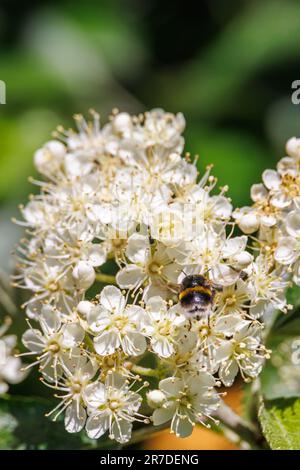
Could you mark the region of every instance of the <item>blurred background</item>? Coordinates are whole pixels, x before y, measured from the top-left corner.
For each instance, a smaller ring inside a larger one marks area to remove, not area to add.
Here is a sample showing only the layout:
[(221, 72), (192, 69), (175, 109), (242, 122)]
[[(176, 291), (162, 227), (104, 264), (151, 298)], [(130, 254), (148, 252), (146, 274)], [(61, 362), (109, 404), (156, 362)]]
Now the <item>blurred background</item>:
[[(72, 126), (72, 115), (76, 112), (87, 114), (91, 106), (99, 112), (104, 120), (113, 107), (135, 113), (160, 106), (171, 112), (183, 111), (187, 121), (186, 150), (200, 155), (199, 164), (200, 171), (209, 163), (214, 163), (214, 172), (219, 178), (220, 185), (228, 184), (234, 204), (248, 204), (250, 184), (259, 181), (262, 170), (275, 165), (277, 159), (284, 155), (284, 143), (291, 136), (300, 134), (300, 105), (292, 105), (292, 81), (300, 79), (300, 1), (294, 0), (208, 0), (196, 3), (191, 1), (131, 0), (112, 0), (75, 2), (68, 0), (19, 2), (15, 0), (2, 0), (0, 8), (0, 79), (6, 83), (6, 105), (0, 105), (0, 296), (3, 311), (16, 315), (16, 329), (22, 329), (22, 319), (7, 294), (6, 275), (13, 266), (8, 254), (20, 235), (19, 229), (10, 222), (10, 218), (18, 214), (17, 205), (25, 201), (32, 188), (26, 179), (34, 173), (32, 162), (33, 151), (47, 141), (57, 125)], [(48, 392), (36, 382), (33, 372), (27, 381), (15, 387), (12, 393), (25, 394), (29, 391), (42, 395)], [(196, 444), (186, 444), (199, 449), (199, 438)]]

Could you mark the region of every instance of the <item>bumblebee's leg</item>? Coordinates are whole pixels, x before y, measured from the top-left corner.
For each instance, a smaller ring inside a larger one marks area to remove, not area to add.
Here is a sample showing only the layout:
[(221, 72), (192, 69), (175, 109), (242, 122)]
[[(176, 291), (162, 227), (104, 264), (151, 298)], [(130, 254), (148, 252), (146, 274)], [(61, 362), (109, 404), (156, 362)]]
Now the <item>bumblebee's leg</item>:
[(220, 292), (223, 290), (223, 286), (222, 286), (219, 284), (215, 284), (213, 283), (212, 285), (214, 290)]
[(210, 311), (208, 311), (207, 314), (207, 322), (208, 328), (210, 331)]

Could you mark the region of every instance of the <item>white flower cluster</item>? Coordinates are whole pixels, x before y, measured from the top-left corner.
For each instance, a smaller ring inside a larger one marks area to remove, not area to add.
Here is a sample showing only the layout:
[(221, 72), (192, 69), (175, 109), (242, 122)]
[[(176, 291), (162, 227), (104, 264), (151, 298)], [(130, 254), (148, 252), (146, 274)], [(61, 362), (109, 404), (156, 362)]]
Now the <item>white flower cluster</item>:
[[(26, 207), (21, 207), (28, 236), (21, 241), (18, 251), (19, 260), (15, 284), (33, 293), (24, 305), (30, 321), (36, 323), (23, 335), (23, 343), (36, 357), (45, 384), (61, 392), (61, 401), (53, 412), (55, 418), (65, 410), (65, 426), (68, 432), (79, 432), (84, 426), (89, 437), (98, 438), (108, 431), (109, 437), (123, 443), (130, 439), (133, 422), (170, 423), (171, 432), (183, 437), (188, 436), (197, 422), (205, 424), (217, 411), (220, 401), (216, 386), (231, 386), (239, 372), (246, 382), (258, 376), (269, 353), (263, 345), (263, 314), (269, 306), (286, 312), (285, 290), (289, 283), (288, 273), (300, 250), (291, 253), (291, 241), (299, 247), (299, 214), (295, 194), (299, 189), (299, 157), (293, 156), (281, 162), (277, 173), (266, 173), (264, 179), (268, 189), (263, 186), (254, 188), (255, 205), (234, 213), (237, 223), (248, 234), (260, 228), (260, 239), (249, 249), (247, 235), (234, 236), (235, 224), (231, 201), (226, 196), (227, 186), (215, 191), (217, 181), (210, 173), (210, 166), (201, 179), (189, 154), (183, 155), (185, 121), (181, 114), (174, 115), (157, 109), (136, 117), (114, 111), (109, 122), (100, 129), (99, 116), (93, 111), (93, 122), (87, 122), (80, 116), (75, 116), (79, 132), (59, 130), (60, 140), (52, 140), (35, 153), (35, 164), (45, 181), (32, 181), (40, 187), (40, 193), (32, 197)], [(201, 275), (210, 286), (207, 310), (200, 315), (190, 315), (178, 300), (179, 286), (187, 275)], [(272, 229), (282, 236), (274, 251), (270, 240)], [(141, 376), (151, 376), (153, 385), (146, 395), (142, 390), (150, 384), (142, 381)], [(266, 213), (276, 221), (265, 228)], [(289, 262), (282, 261), (284, 249), (289, 253)], [(275, 253), (276, 263), (270, 262), (270, 253)], [(155, 410), (151, 417), (149, 406)]]
[(278, 162), (276, 170), (265, 170), (262, 176), (263, 183), (253, 185), (251, 189), (252, 206), (239, 209), (235, 211), (234, 216), (239, 226), (244, 233), (251, 234), (258, 231), (257, 243), (269, 265), (273, 265), (275, 269), (282, 272), (283, 279), (289, 272), (293, 273), (293, 281), (300, 286), (300, 139), (293, 137), (287, 142), (286, 149), (287, 155)]
[(17, 343), (17, 339), (16, 335), (6, 333), (11, 324), (11, 319), (7, 316), (4, 321), (0, 327), (0, 396), (8, 391), (9, 387), (9, 384), (16, 384), (20, 382), (25, 378), (26, 372), (22, 370), (22, 364), (20, 358), (15, 356), (15, 348)]

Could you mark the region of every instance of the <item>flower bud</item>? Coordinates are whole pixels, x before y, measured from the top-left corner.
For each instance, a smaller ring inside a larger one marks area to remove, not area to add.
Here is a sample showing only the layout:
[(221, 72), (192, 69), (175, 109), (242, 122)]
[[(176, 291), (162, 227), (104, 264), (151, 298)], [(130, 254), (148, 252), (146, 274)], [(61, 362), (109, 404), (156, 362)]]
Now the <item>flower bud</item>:
[(234, 256), (233, 259), (234, 267), (238, 269), (243, 269), (247, 267), (252, 261), (253, 259), (253, 257), (249, 252), (243, 251), (242, 252)]
[(95, 272), (92, 266), (86, 262), (80, 261), (74, 268), (72, 274), (78, 288), (86, 290), (94, 283), (95, 279)]
[(152, 390), (147, 393), (147, 399), (149, 406), (153, 408), (157, 408), (161, 407), (164, 402), (166, 399), (166, 398), (165, 394), (161, 391), (157, 389), (156, 390)]
[(60, 142), (55, 140), (51, 140), (45, 144), (42, 148), (36, 151), (34, 157), (34, 163), (38, 171), (43, 174), (55, 171), (58, 167), (60, 163), (66, 152), (65, 146)]
[(242, 215), (237, 221), (240, 228), (245, 234), (250, 234), (258, 230), (259, 226), (259, 220), (257, 216), (253, 213), (249, 213), (249, 214)]
[(132, 123), (131, 118), (129, 114), (125, 112), (117, 114), (112, 122), (113, 128), (115, 132), (125, 136), (129, 136), (129, 134), (132, 128)]
[(287, 154), (291, 156), (291, 157), (298, 158), (300, 157), (300, 139), (296, 138), (297, 137), (293, 137), (289, 139), (286, 144), (286, 150)]
[(78, 303), (77, 309), (78, 313), (84, 317), (85, 318), (87, 317), (93, 307), (93, 306), (92, 302), (86, 301), (82, 301)]

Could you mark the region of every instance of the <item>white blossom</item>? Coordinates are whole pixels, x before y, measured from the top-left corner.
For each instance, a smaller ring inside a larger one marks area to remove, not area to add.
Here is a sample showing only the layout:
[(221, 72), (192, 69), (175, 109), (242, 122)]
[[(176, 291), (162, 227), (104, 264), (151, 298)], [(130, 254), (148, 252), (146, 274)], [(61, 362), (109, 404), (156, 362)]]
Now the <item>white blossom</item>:
[(146, 308), (149, 318), (145, 327), (146, 334), (151, 338), (150, 342), (152, 350), (160, 357), (165, 358), (171, 356), (174, 352), (174, 345), (178, 339), (180, 332), (180, 328), (186, 323), (186, 319), (180, 310), (178, 304), (168, 308), (167, 304), (161, 297), (157, 296), (151, 298), (147, 301)]
[(62, 323), (61, 319), (54, 308), (46, 304), (42, 308), (39, 318), (39, 322), (41, 329), (31, 328), (25, 331), (22, 338), (23, 343), (33, 354), (37, 356), (36, 363), (40, 364), (41, 373), (53, 375), (50, 366), (52, 366), (55, 378), (57, 379), (58, 371), (58, 367), (60, 367), (68, 353), (75, 357), (79, 355), (79, 347), (84, 337), (84, 331), (80, 324), (74, 322)]
[(119, 271), (117, 275), (117, 281), (120, 287), (133, 289), (139, 287), (145, 283), (146, 287), (144, 291), (144, 297), (149, 298), (156, 295), (160, 295), (164, 297), (167, 292), (169, 284), (176, 283), (181, 270), (178, 264), (174, 262), (172, 258), (168, 254), (166, 247), (158, 241), (153, 247), (150, 242), (148, 235), (133, 234), (129, 237), (126, 252), (126, 256), (129, 261), (124, 268)]
[[(153, 377), (153, 384), (147, 394), (148, 403), (154, 410), (152, 418), (155, 426), (169, 422), (172, 433), (182, 437), (188, 436), (197, 422), (207, 425), (208, 419), (217, 412), (220, 401), (216, 386), (230, 387), (238, 374), (246, 381), (257, 378), (270, 354), (265, 345), (265, 321), (276, 309), (285, 313), (291, 308), (286, 299), (286, 291), (293, 281), (300, 286), (300, 139), (291, 138), (286, 145), (287, 154), (278, 163), (277, 168), (263, 171), (262, 181), (251, 186), (251, 205), (234, 209), (226, 186), (217, 189), (217, 178), (211, 174), (212, 164), (199, 174), (196, 158), (183, 154), (185, 121), (181, 112), (176, 115), (157, 109), (133, 117), (126, 112), (113, 111), (108, 123), (103, 124), (95, 110), (89, 122), (80, 115), (75, 115), (76, 131), (58, 128), (54, 139), (48, 142), (34, 154), (35, 167), (42, 176), (42, 181), (30, 179), (39, 189), (20, 210), (24, 220), (17, 221), (26, 231), (16, 251), (16, 273), (13, 277), (14, 285), (28, 292), (23, 305), (32, 324), (23, 336), (23, 344), (29, 351), (24, 354), (35, 358), (33, 363), (39, 366), (43, 381), (61, 400), (49, 414), (55, 419), (63, 412), (66, 431), (73, 433), (85, 429), (90, 438), (97, 439), (105, 434), (123, 444), (130, 440), (134, 422), (148, 423), (149, 419), (138, 412), (147, 399), (141, 391), (147, 384), (138, 385), (143, 375)], [(179, 300), (180, 283), (189, 274), (203, 275), (207, 287), (207, 308), (202, 315), (187, 315)], [(0, 367), (0, 393), (7, 390), (7, 384), (22, 380), (21, 360), (13, 356), (15, 336), (3, 336), (9, 351), (6, 363)]]
[(9, 387), (9, 384), (16, 384), (20, 382), (25, 378), (27, 374), (22, 368), (22, 363), (20, 358), (15, 356), (15, 350), (17, 343), (17, 339), (16, 335), (12, 334), (6, 334), (8, 329), (10, 326), (12, 321), (9, 317), (5, 317), (4, 321), (0, 327), (0, 396), (8, 391)]
[(88, 417), (86, 424), (86, 430), (89, 437), (96, 440), (108, 431), (109, 437), (121, 443), (125, 443), (130, 440), (132, 429), (132, 423), (136, 420), (143, 421), (143, 416), (138, 413), (142, 399), (140, 395), (130, 389), (126, 380), (118, 375), (113, 374), (108, 376), (105, 384), (96, 381), (85, 388), (84, 398), (87, 405)]
[(99, 355), (108, 355), (113, 353), (119, 346), (126, 354), (135, 356), (144, 353), (146, 349), (146, 340), (143, 331), (146, 315), (144, 311), (140, 306), (134, 305), (126, 305), (126, 300), (119, 289), (113, 286), (106, 286), (102, 291), (100, 295), (99, 303), (91, 308), (87, 315), (87, 322), (91, 331), (94, 335), (94, 345), (96, 350)]
[(180, 378), (173, 377), (162, 380), (159, 384), (159, 389), (165, 396), (162, 406), (154, 410), (153, 417), (154, 424), (157, 425), (170, 421), (170, 427), (172, 432), (179, 437), (187, 437), (192, 433), (194, 425), (198, 422), (202, 422), (217, 410), (219, 403), (219, 399), (218, 395), (214, 390), (215, 380), (210, 374), (203, 372), (196, 377), (188, 377), (184, 380)]
[(238, 372), (240, 372), (245, 381), (248, 381), (258, 376), (261, 371), (264, 362), (267, 357), (269, 357), (269, 353), (261, 343), (261, 329), (259, 325), (252, 324), (249, 322), (245, 322), (242, 326), (238, 328), (231, 339), (223, 343), (218, 349), (216, 353), (216, 360), (220, 365), (218, 374), (224, 385), (231, 386)]

